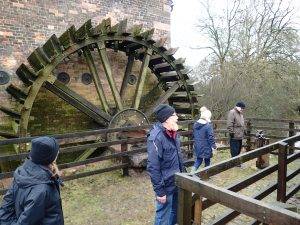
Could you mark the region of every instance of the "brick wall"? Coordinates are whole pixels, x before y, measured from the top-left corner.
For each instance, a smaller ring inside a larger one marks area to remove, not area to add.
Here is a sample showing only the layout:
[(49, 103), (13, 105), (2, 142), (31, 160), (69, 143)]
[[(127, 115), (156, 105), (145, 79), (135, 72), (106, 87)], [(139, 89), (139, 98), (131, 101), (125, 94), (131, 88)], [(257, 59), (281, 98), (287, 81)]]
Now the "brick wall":
[[(21, 84), (14, 74), (15, 70), (21, 63), (26, 62), (26, 58), (36, 47), (40, 46), (53, 34), (59, 35), (72, 25), (78, 27), (88, 19), (92, 19), (93, 24), (96, 24), (104, 18), (110, 17), (113, 24), (127, 17), (129, 25), (142, 24), (144, 28), (155, 28), (154, 38), (162, 37), (169, 37), (170, 17), (170, 8), (168, 5), (168, 0), (153, 0), (149, 1), (141, 0), (101, 0), (97, 1), (93, 0), (70, 0), (66, 1), (56, 0), (0, 0), (0, 69), (10, 74), (11, 78), (11, 82), (5, 85), (0, 85), (0, 105), (12, 108), (16, 106), (10, 96), (6, 93), (5, 88), (11, 83), (19, 85)], [(74, 89), (91, 101), (98, 105), (98, 100), (95, 96), (93, 89), (93, 85), (84, 85), (81, 81), (81, 74), (89, 71), (86, 65), (78, 56), (73, 63), (66, 65), (63, 64), (57, 67), (56, 72), (67, 72), (71, 79), (69, 84), (70, 88)], [(68, 118), (70, 124), (82, 117), (82, 124), (91, 124), (80, 113), (63, 106), (64, 103), (60, 100), (51, 101), (57, 106), (39, 106), (42, 102), (49, 101), (56, 98), (46, 91), (42, 91), (35, 103), (32, 113), (36, 118), (44, 111), (52, 109), (53, 113), (45, 120), (53, 121), (53, 118), (57, 118), (61, 114), (71, 110), (72, 112)], [(118, 63), (113, 65), (113, 70), (115, 74), (120, 74), (125, 64), (125, 58), (114, 53), (110, 53), (110, 59), (119, 58)], [(5, 114), (0, 111), (0, 129), (10, 123)], [(44, 124), (41, 120), (40, 123), (34, 123), (37, 132), (42, 132)], [(122, 78), (116, 78), (118, 87), (121, 83)], [(108, 86), (105, 80), (103, 78), (104, 86)]]

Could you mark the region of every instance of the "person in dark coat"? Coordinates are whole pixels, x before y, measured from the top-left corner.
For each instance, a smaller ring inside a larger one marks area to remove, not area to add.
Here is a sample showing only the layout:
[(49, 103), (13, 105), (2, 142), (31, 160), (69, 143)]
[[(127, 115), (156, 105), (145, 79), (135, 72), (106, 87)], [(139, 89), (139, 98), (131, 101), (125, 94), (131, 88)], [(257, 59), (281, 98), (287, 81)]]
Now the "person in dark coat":
[(158, 122), (153, 126), (148, 135), (147, 142), (148, 161), (147, 162), (147, 170), (151, 178), (151, 180), (156, 197), (156, 206), (155, 225), (172, 225), (176, 224), (177, 218), (178, 196), (178, 192), (175, 183), (175, 172), (183, 172), (183, 161), (180, 149), (180, 140), (177, 133), (178, 127), (177, 123), (178, 119), (174, 108), (163, 103), (156, 108), (155, 113)]
[(194, 165), (191, 172), (196, 172), (200, 167), (204, 159), (205, 165), (205, 167), (210, 165), (210, 161), (213, 155), (213, 151), (217, 150), (216, 149), (215, 139), (213, 129), (211, 122), (211, 112), (205, 107), (201, 107), (200, 112), (201, 112), (200, 119), (194, 123), (193, 127), (194, 147), (194, 151), (196, 158)]
[(236, 103), (236, 105), (233, 109), (229, 111), (227, 121), (227, 131), (228, 129), (230, 140), (229, 138), (231, 156), (234, 157), (240, 154), (242, 146), (242, 141), (244, 137), (245, 129), (245, 124), (244, 119), (243, 112), (245, 108), (245, 103), (240, 101)]
[(30, 159), (25, 160), (24, 164), (17, 168), (14, 174), (14, 178), (11, 186), (5, 195), (0, 210), (0, 225), (63, 225), (64, 223), (60, 194), (60, 187), (61, 181), (58, 176), (58, 170), (55, 161), (58, 155), (59, 150), (59, 146), (56, 140), (51, 137), (39, 137), (32, 140), (32, 148), (30, 154), (29, 153)]

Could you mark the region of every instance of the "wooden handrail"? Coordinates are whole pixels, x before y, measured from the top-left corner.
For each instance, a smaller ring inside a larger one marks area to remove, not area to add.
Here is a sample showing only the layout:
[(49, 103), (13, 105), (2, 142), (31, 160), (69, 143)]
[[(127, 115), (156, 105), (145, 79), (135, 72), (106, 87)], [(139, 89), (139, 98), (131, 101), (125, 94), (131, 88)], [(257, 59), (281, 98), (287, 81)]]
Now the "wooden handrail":
[(248, 117), (247, 120), (257, 121), (268, 122), (288, 123), (291, 122), (300, 123), (300, 120), (288, 119), (272, 119), (262, 118), (258, 118)]
[(278, 149), (280, 143), (283, 142), (290, 144), (291, 144), (297, 141), (300, 141), (300, 134), (299, 134), (292, 137), (289, 137), (280, 141), (270, 144), (245, 153), (232, 158), (210, 166), (204, 168), (199, 171), (196, 175), (202, 178), (207, 178), (216, 174), (222, 172), (240, 164), (255, 158), (261, 155), (269, 153), (277, 149)]
[[(239, 215), (240, 213), (234, 210), (230, 210), (230, 212), (229, 213), (225, 213), (225, 215), (221, 216), (213, 222), (210, 224), (215, 225), (220, 224), (224, 224), (230, 221)], [(274, 183), (270, 185), (266, 188), (260, 192), (252, 196), (252, 198), (259, 200), (261, 200), (270, 194), (277, 189), (277, 182), (274, 182)], [(294, 177), (299, 174), (299, 169), (296, 170), (290, 173), (289, 174), (287, 177), (287, 181), (291, 180)], [(292, 189), (290, 193), (291, 193), (297, 189), (297, 187), (293, 189)]]
[[(179, 196), (189, 196), (192, 192), (205, 197), (215, 202), (218, 202), (225, 206), (226, 206), (251, 217), (255, 218), (264, 223), (271, 224), (282, 224), (280, 225), (298, 224), (300, 220), (300, 215), (296, 213), (287, 210), (272, 206), (266, 203), (257, 200), (250, 197), (221, 188), (190, 175), (177, 173), (175, 176), (175, 180), (176, 184), (179, 188)], [(190, 219), (189, 212), (181, 206), (178, 213), (179, 215), (179, 225), (184, 225), (188, 224), (186, 218)], [(179, 201), (179, 205), (184, 206), (185, 204), (185, 198), (181, 198)], [(187, 199), (187, 203), (191, 200)], [(239, 202), (239, 204), (235, 203)]]
[[(274, 164), (276, 165), (270, 166), (261, 170), (254, 174), (249, 176), (241, 181), (239, 181), (225, 188), (228, 190), (232, 191), (237, 192), (245, 188), (259, 180), (265, 177), (274, 172), (278, 169), (278, 164)], [(287, 160), (287, 164), (288, 164), (300, 157), (300, 152), (297, 152), (292, 155), (288, 156)], [(217, 204), (208, 199), (207, 199), (203, 201), (203, 206), (202, 210), (204, 210), (215, 204)], [(193, 204), (196, 200), (198, 195), (194, 195), (193, 198)], [(291, 179), (295, 176), (291, 175)]]
[[(77, 132), (62, 134), (48, 135), (59, 139), (77, 138), (81, 137), (95, 135), (112, 133), (117, 132), (130, 131), (135, 130), (148, 129), (154, 124), (138, 126), (133, 126), (118, 128), (101, 129), (85, 131)], [(3, 145), (14, 144), (25, 143), (29, 142), (34, 138), (38, 137), (39, 136), (35, 136), (31, 137), (13, 138), (10, 139), (0, 140), (0, 146)], [(257, 121), (272, 122), (289, 123), (291, 122), (296, 123), (300, 123), (300, 120), (278, 119), (271, 119), (247, 118), (249, 119), (245, 121)], [(195, 120), (186, 120), (184, 121), (178, 121), (179, 125), (183, 126), (191, 124), (195, 122)], [(226, 120), (212, 120), (212, 123), (215, 124), (222, 123), (226, 123)], [(281, 130), (285, 130), (289, 131), (292, 129), (284, 128)], [(226, 130), (224, 129), (220, 129), (220, 132), (226, 132)], [(275, 131), (276, 128), (269, 127), (265, 127), (267, 130), (267, 128), (274, 129)], [(294, 129), (295, 132), (299, 131), (299, 129)], [(255, 126), (251, 128), (256, 128)]]

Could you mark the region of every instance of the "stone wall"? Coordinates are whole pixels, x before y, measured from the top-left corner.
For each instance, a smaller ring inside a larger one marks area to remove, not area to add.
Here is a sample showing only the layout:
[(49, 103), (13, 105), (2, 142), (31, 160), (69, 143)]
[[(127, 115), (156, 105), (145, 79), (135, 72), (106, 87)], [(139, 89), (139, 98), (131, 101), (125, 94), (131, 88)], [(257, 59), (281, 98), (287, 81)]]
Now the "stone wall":
[[(21, 85), (20, 81), (16, 78), (15, 71), (21, 63), (24, 63), (29, 54), (36, 48), (44, 43), (53, 34), (59, 35), (72, 25), (79, 26), (91, 18), (94, 25), (100, 22), (102, 19), (110, 17), (113, 24), (125, 18), (128, 18), (128, 25), (143, 24), (143, 28), (155, 28), (154, 38), (165, 37), (169, 38), (170, 20), (170, 7), (167, 0), (153, 0), (149, 1), (139, 0), (70, 0), (66, 1), (56, 0), (0, 0), (0, 71), (6, 71), (10, 76), (10, 81), (8, 84), (0, 85), (0, 105), (10, 108), (16, 107), (12, 98), (6, 93), (5, 88), (11, 83)], [(51, 111), (49, 118), (43, 118), (46, 120), (53, 121), (62, 115), (66, 115), (67, 121), (64, 126), (68, 126), (77, 123), (80, 128), (90, 127), (91, 121), (87, 121), (85, 117), (74, 109), (64, 105), (63, 101), (54, 99), (57, 97), (48, 93), (44, 89), (35, 103), (32, 114), (36, 119), (32, 128), (34, 133), (38, 133), (43, 131), (44, 121), (38, 122), (38, 114)], [(95, 97), (93, 85), (83, 85), (81, 79), (81, 75), (89, 70), (86, 65), (78, 56), (73, 64), (61, 65), (56, 69), (56, 73), (63, 72), (67, 72), (71, 79), (68, 85), (83, 95), (96, 104), (98, 100)], [(125, 64), (124, 59), (110, 52), (110, 58), (120, 58), (119, 62), (113, 65), (114, 74), (119, 74), (117, 70), (122, 70)], [(0, 130), (10, 126), (10, 121), (5, 114), (0, 111)], [(118, 87), (120, 85), (122, 78), (116, 78)], [(49, 101), (53, 104), (47, 105)]]

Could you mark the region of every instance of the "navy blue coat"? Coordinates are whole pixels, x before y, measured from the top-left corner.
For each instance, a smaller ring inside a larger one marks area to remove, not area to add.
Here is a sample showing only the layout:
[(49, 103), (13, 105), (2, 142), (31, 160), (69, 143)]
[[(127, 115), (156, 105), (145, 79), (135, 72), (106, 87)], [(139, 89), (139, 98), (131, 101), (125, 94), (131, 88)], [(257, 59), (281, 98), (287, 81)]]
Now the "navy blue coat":
[(195, 122), (193, 126), (194, 148), (195, 154), (197, 158), (211, 158), (212, 156), (212, 148), (216, 148), (215, 140), (213, 130), (211, 123), (201, 124), (203, 123)]
[(16, 169), (13, 182), (10, 188), (4, 197), (3, 202), (0, 208), (0, 225), (64, 225), (61, 201), (59, 187), (59, 182), (57, 179), (51, 178), (51, 172), (45, 167), (35, 164), (30, 160), (26, 160), (24, 164)]
[(183, 171), (183, 161), (180, 149), (180, 139), (177, 133), (176, 140), (168, 136), (165, 129), (161, 123), (156, 123), (150, 131), (148, 135), (147, 142), (148, 161), (147, 162), (147, 170), (151, 178), (152, 185), (156, 195), (161, 197), (165, 195), (173, 194), (176, 190), (175, 182), (175, 178), (174, 173)]

